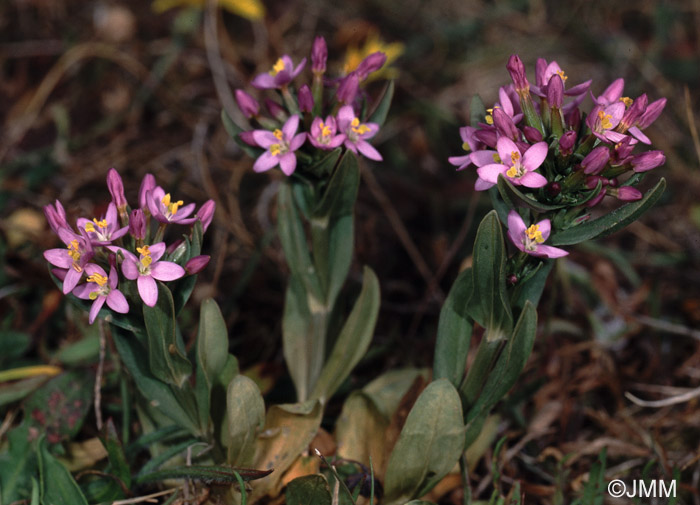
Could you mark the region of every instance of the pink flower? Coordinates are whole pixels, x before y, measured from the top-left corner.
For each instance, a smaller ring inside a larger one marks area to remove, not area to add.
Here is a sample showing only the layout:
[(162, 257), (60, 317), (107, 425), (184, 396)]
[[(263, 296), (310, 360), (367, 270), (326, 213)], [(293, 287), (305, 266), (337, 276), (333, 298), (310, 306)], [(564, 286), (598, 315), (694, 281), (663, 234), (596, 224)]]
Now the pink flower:
[(297, 161), (294, 152), (302, 146), (306, 139), (306, 133), (302, 133), (296, 134), (299, 123), (299, 116), (295, 114), (286, 121), (281, 130), (277, 129), (272, 132), (268, 130), (253, 130), (253, 137), (258, 146), (267, 149), (256, 161), (253, 167), (255, 172), (263, 172), (271, 169), (279, 164), (282, 171), (288, 176), (292, 174), (295, 170)]
[(186, 225), (192, 224), (196, 221), (196, 217), (189, 217), (195, 209), (195, 204), (191, 203), (185, 206), (183, 200), (173, 201), (169, 192), (167, 195), (162, 187), (158, 186), (147, 193), (146, 201), (151, 215), (158, 221), (165, 224), (174, 223)]
[(309, 140), (311, 144), (320, 149), (327, 150), (335, 149), (343, 143), (346, 137), (344, 134), (337, 134), (337, 124), (335, 118), (332, 116), (327, 116), (324, 122), (320, 117), (316, 117), (313, 121), (310, 129)]
[(109, 245), (112, 241), (125, 236), (129, 229), (129, 225), (119, 228), (117, 211), (117, 207), (114, 202), (110, 202), (106, 215), (100, 221), (96, 218), (89, 220), (85, 218), (79, 218), (77, 221), (78, 228), (85, 231), (92, 244), (99, 245)]
[(91, 308), (89, 312), (89, 323), (92, 324), (105, 302), (114, 311), (123, 314), (129, 312), (129, 306), (127, 301), (123, 294), (117, 289), (118, 277), (117, 272), (113, 266), (110, 269), (109, 277), (100, 266), (93, 264), (89, 264), (84, 268), (87, 275), (87, 283), (76, 287), (72, 293), (79, 298), (94, 300)]
[(589, 127), (594, 135), (605, 142), (617, 143), (624, 139), (626, 135), (613, 131), (620, 122), (625, 112), (625, 102), (619, 101), (607, 106), (595, 105), (586, 119), (586, 123)]
[(551, 223), (549, 219), (543, 220), (526, 228), (524, 221), (516, 211), (511, 210), (508, 216), (508, 237), (519, 250), (528, 254), (539, 257), (556, 258), (568, 255), (567, 251), (555, 247), (542, 245), (548, 238), (551, 232)]
[(288, 55), (284, 55), (278, 59), (269, 72), (260, 74), (254, 78), (251, 84), (258, 89), (278, 89), (286, 85), (299, 75), (303, 69), (306, 63), (306, 57), (301, 61), (299, 65), (295, 68), (291, 59)]
[(379, 126), (375, 123), (361, 123), (360, 119), (355, 115), (352, 106), (346, 105), (340, 108), (337, 117), (338, 130), (345, 135), (344, 145), (348, 149), (357, 154), (359, 152), (368, 158), (377, 161), (382, 161), (382, 157), (380, 153), (365, 140), (371, 138), (379, 131)]
[(67, 228), (62, 228), (58, 230), (58, 235), (67, 247), (64, 249), (51, 249), (44, 252), (44, 256), (47, 261), (53, 265), (66, 270), (65, 276), (63, 280), (63, 293), (67, 294), (73, 290), (80, 280), (86, 265), (95, 254), (89, 240), (84, 235), (77, 235)]
[(503, 175), (514, 184), (534, 188), (544, 187), (547, 183), (547, 179), (540, 174), (533, 172), (540, 167), (547, 155), (548, 147), (546, 142), (539, 142), (531, 146), (523, 154), (513, 141), (505, 137), (500, 137), (497, 142), (497, 151), (500, 162), (488, 164), (480, 167), (477, 171), (480, 179), (486, 183), (480, 184), (481, 189), (487, 189), (497, 183), (499, 175)]
[(185, 269), (176, 263), (165, 261), (159, 261), (165, 252), (166, 246), (164, 241), (150, 246), (145, 245), (136, 249), (140, 254), (139, 259), (132, 253), (122, 248), (110, 248), (115, 252), (119, 251), (125, 256), (122, 265), (122, 271), (127, 279), (136, 280), (139, 294), (146, 305), (153, 307), (157, 303), (158, 291), (156, 280), (163, 281), (171, 281), (185, 276)]

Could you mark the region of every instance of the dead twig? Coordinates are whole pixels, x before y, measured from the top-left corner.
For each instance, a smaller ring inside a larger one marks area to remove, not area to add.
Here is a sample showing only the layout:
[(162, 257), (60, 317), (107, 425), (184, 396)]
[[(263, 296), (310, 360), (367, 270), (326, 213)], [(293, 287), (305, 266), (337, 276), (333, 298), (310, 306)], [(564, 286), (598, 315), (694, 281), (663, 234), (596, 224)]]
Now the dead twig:
[(640, 399), (629, 392), (625, 392), (625, 397), (638, 406), (657, 408), (669, 406), (687, 402), (697, 397), (700, 397), (700, 388), (696, 388), (688, 391), (685, 393), (661, 400), (653, 401), (648, 401)]

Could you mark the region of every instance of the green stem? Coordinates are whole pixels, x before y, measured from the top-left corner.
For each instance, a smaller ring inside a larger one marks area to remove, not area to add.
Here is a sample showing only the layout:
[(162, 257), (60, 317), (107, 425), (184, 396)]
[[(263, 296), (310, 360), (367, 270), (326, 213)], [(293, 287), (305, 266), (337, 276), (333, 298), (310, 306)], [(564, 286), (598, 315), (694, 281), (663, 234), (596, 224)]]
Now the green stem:
[(282, 86), (281, 90), (285, 104), (288, 110), (292, 114), (300, 114), (297, 102), (294, 98), (289, 90), (288, 86), (284, 85), (286, 86)]
[(463, 402), (463, 411), (467, 413), (476, 401), (501, 348), (503, 339), (489, 340), (486, 335), (482, 339), (478, 347), (474, 361), (468, 372), (466, 377), (460, 387), (460, 391)]

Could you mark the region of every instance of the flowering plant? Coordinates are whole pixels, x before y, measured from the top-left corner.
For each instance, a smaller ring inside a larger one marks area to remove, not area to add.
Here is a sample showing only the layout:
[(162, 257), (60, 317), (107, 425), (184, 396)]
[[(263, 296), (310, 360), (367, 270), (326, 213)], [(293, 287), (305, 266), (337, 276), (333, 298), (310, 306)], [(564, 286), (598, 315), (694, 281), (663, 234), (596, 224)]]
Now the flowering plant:
[[(664, 164), (665, 156), (660, 150), (637, 151), (640, 146), (652, 144), (643, 131), (659, 117), (667, 101), (663, 98), (650, 103), (646, 93), (634, 99), (623, 96), (624, 81), (618, 78), (596, 97), (589, 80), (566, 89), (567, 76), (557, 63), (537, 59), (535, 84), (528, 82), (523, 62), (514, 54), (506, 64), (513, 83), (499, 89), (499, 101), (487, 110), (478, 97), (472, 101), (472, 125), (459, 129), (466, 154), (448, 159), (459, 171), (474, 166), (477, 176), (475, 191), (488, 191), (494, 208), (480, 224), (474, 246), (472, 267), (458, 276), (442, 309), (434, 362), (434, 377), (448, 379), (460, 393), (466, 426), (466, 447), (474, 441), (491, 409), (513, 386), (532, 351), (537, 325), (536, 308), (554, 260), (570, 253), (559, 246), (569, 246), (612, 233), (638, 218), (658, 200), (666, 184), (663, 178), (645, 195), (636, 187), (650, 170)], [(473, 365), (464, 372), (472, 332), (475, 324), (485, 329)], [(607, 214), (600, 204), (607, 195), (626, 203)], [(587, 111), (581, 106), (589, 94), (594, 105)], [(601, 215), (593, 220), (592, 209), (599, 209)], [(513, 245), (510, 255), (504, 237)]]

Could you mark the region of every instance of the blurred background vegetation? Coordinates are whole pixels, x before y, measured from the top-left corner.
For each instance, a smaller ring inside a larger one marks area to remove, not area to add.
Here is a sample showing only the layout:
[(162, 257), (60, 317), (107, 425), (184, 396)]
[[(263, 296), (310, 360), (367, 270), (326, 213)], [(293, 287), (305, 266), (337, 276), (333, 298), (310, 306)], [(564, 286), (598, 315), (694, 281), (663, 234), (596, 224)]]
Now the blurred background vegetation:
[[(96, 366), (97, 339), (84, 314), (71, 307), (50, 280), (42, 251), (57, 245), (40, 208), (59, 198), (71, 219), (103, 213), (110, 197), (103, 189), (108, 168), (116, 167), (124, 179), (128, 199), (133, 199), (147, 171), (188, 201), (216, 200), (218, 210), (205, 247), (213, 261), (200, 277), (193, 306), (212, 295), (221, 306), (230, 330), (231, 348), (248, 374), (257, 378), (271, 402), (289, 400), (293, 390), (282, 359), (280, 320), (287, 268), (274, 230), (275, 190), (281, 174), (254, 175), (251, 160), (230, 140), (220, 121), (221, 107), (231, 108), (231, 94), (287, 52), (296, 62), (309, 53), (314, 35), (324, 35), (329, 43), (329, 61), (339, 66), (358, 49), (383, 47), (398, 57), (387, 70), (398, 86), (388, 121), (373, 143), (384, 155), (384, 163), (365, 163), (357, 213), (357, 259), (350, 276), (360, 280), (362, 263), (376, 270), (382, 287), (382, 305), (373, 345), (344, 390), (356, 389), (389, 368), (430, 366), (439, 306), (463, 262), (468, 261), (476, 225), (490, 207), (487, 197), (472, 191), (476, 175), (470, 170), (456, 173), (446, 157), (462, 154), (458, 128), (468, 122), (470, 97), (478, 93), (488, 105), (497, 99), (498, 86), (508, 84), (507, 57), (519, 53), (533, 80), (536, 57), (557, 61), (574, 84), (593, 78), (592, 92), (599, 95), (615, 77), (624, 77), (626, 96), (668, 97), (665, 113), (646, 132), (656, 148), (664, 150), (668, 161), (649, 176), (646, 187), (663, 175), (670, 184), (660, 203), (639, 222), (605, 240), (579, 248), (559, 264), (540, 309), (541, 334), (520, 387), (503, 408), (508, 448), (495, 457), (489, 452), (472, 477), (475, 491), (490, 485), (493, 460), (499, 462), (504, 483), (520, 480), (531, 502), (556, 503), (559, 495), (573, 496), (604, 446), (608, 448), (608, 464), (641, 469), (652, 459), (663, 469), (682, 469), (681, 486), (699, 503), (700, 410), (696, 400), (654, 408), (640, 407), (624, 396), (626, 391), (648, 400), (664, 399), (700, 386), (700, 251), (700, 142), (697, 131), (700, 96), (700, 3), (694, 0), (625, 2), (526, 0), (359, 0), (345, 3), (263, 0), (265, 8), (249, 0), (221, 0), (222, 9), (192, 0), (177, 2), (46, 0), (5, 0), (0, 7), (0, 369), (45, 362), (67, 368)], [(20, 403), (0, 404), (0, 445), (8, 428), (23, 418)], [(106, 409), (119, 412), (118, 381), (105, 377)], [(326, 426), (332, 428), (343, 398), (328, 407)], [(446, 503), (458, 503), (460, 490), (453, 486), (440, 497)], [(95, 435), (90, 413), (77, 440)], [(183, 317), (197, 319), (193, 309)]]

